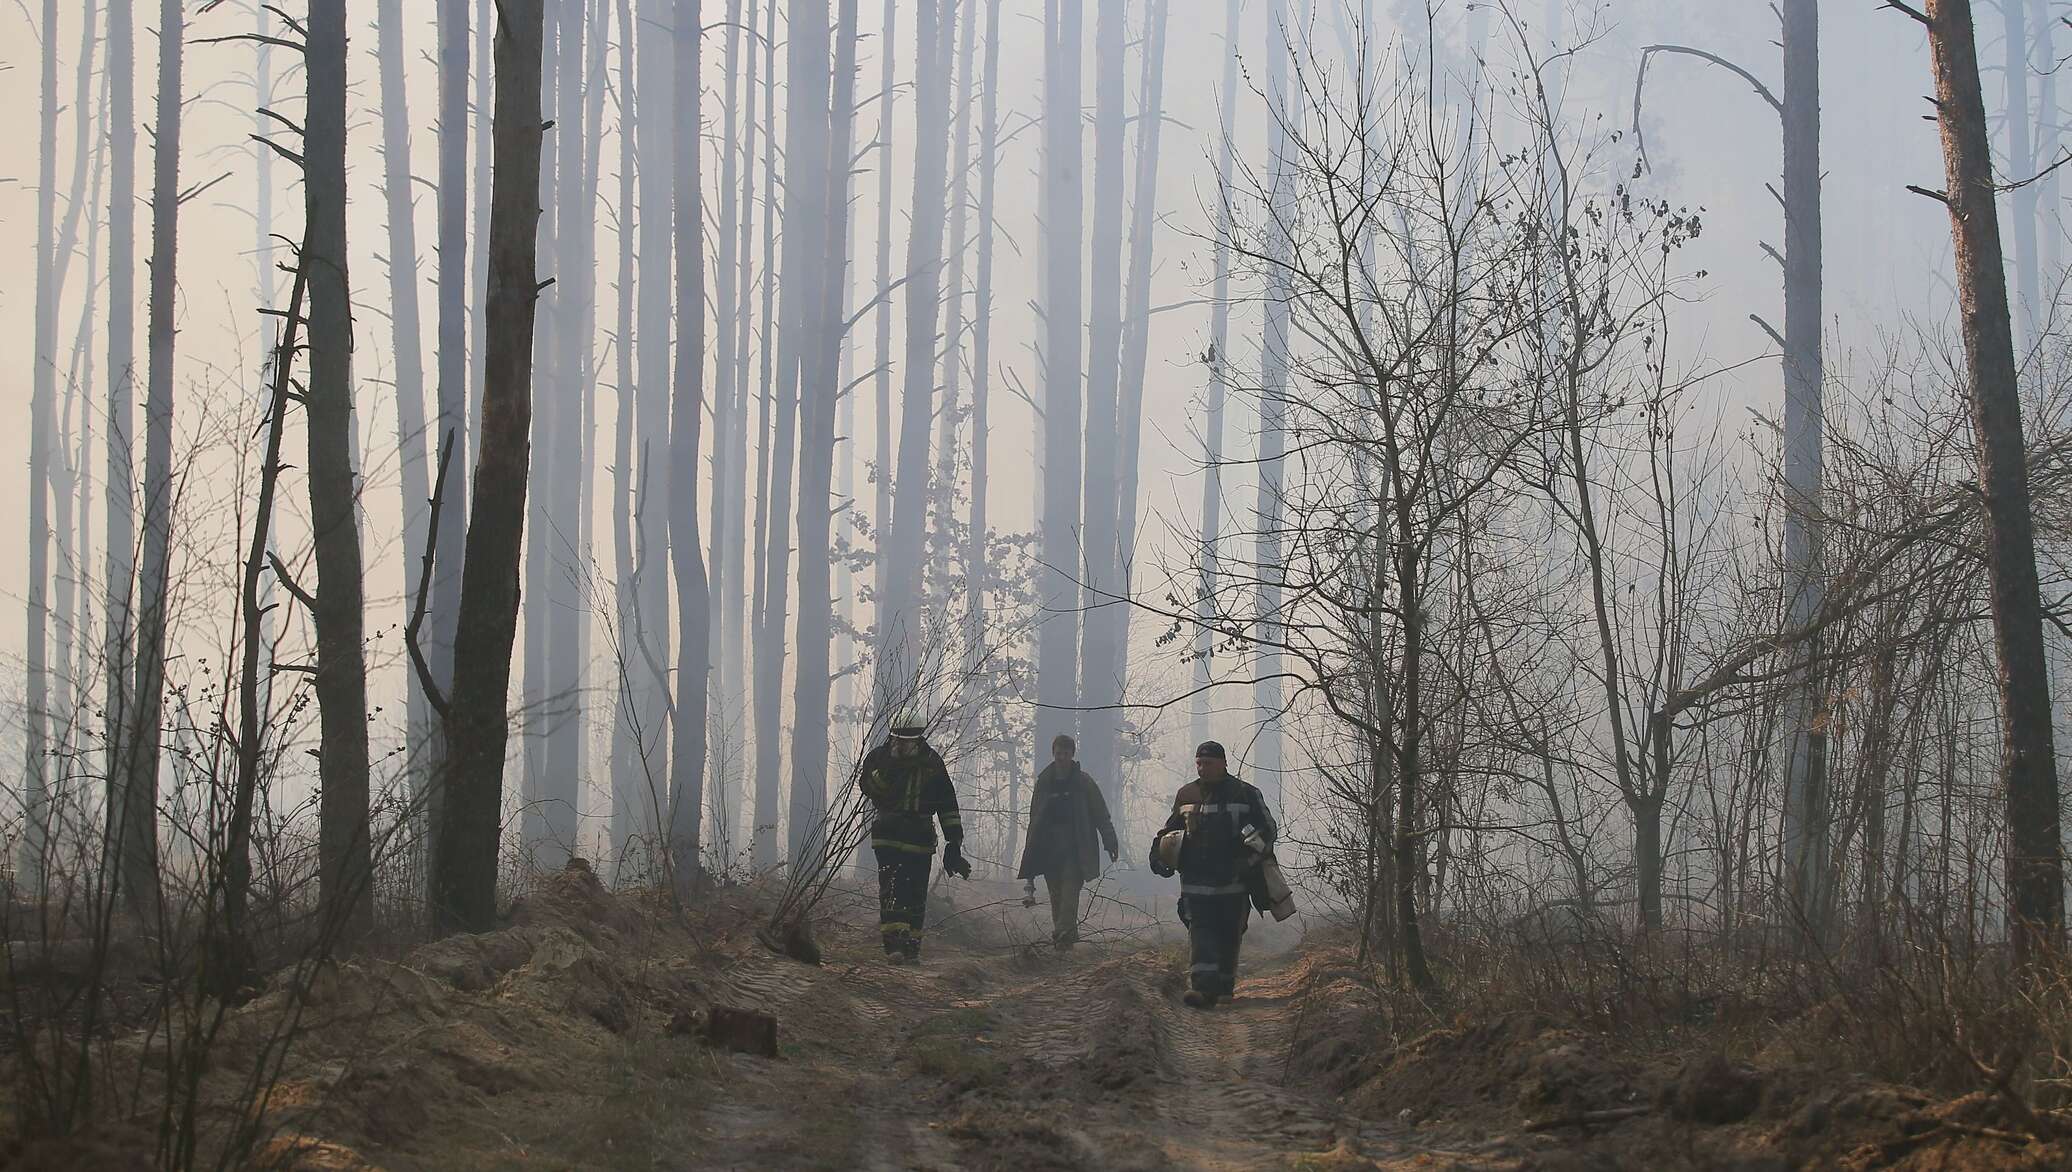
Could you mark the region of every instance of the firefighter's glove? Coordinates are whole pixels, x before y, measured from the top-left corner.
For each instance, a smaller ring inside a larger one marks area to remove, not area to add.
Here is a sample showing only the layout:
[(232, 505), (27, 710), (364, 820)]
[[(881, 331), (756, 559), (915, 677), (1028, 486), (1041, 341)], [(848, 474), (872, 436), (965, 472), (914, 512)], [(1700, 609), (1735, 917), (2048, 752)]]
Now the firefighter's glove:
[(951, 843), (946, 846), (943, 865), (944, 873), (968, 880), (972, 872), (971, 866), (964, 858), (959, 844)]

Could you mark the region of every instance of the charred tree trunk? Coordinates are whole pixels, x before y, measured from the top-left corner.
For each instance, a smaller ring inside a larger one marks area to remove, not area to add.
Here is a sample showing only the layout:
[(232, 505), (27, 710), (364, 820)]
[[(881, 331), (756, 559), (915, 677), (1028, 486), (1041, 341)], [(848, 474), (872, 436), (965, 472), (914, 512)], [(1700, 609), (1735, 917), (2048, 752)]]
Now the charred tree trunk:
[[(1783, 180), (1785, 219), (1785, 557), (1791, 627), (1804, 628), (1820, 608), (1823, 594), (1822, 541), (1819, 522), (1823, 456), (1822, 255), (1819, 128), (1818, 0), (1786, 0), (1784, 5)], [(1819, 676), (1809, 665), (1818, 660), (1817, 644), (1805, 655), (1806, 668), (1790, 680), (1786, 707), (1788, 736), (1786, 846), (1792, 904), (1816, 942), (1828, 935), (1824, 910), (1834, 903), (1825, 889), (1830, 869), (1831, 804), (1827, 781), (1827, 738)]]
[(472, 501), (455, 656), (455, 679), (446, 717), (450, 766), (441, 792), (446, 806), (433, 858), (435, 928), (442, 933), (487, 930), (494, 926), (504, 763), (509, 732), (508, 697), (518, 606), (518, 580), (525, 513), (531, 404), (531, 362), (536, 300), (536, 229), (541, 150), (541, 64), (544, 21), (541, 0), (500, 0), (501, 20), (495, 40), (496, 86), (489, 284), (486, 306), (490, 318), (478, 490)]
[(147, 923), (155, 919), (159, 902), (157, 826), (158, 771), (163, 707), (172, 497), (172, 427), (175, 344), (175, 313), (184, 14), (178, 0), (162, 0), (152, 206), (152, 246), (147, 333), (148, 372), (145, 414), (145, 473), (138, 575), (132, 720), (125, 736), (125, 775), (121, 802), (110, 811), (121, 872), (120, 886), (135, 917)]
[(305, 138), (305, 205), (309, 222), (303, 248), (310, 295), (309, 380), (306, 396), (310, 509), (317, 578), (311, 610), (316, 639), (315, 689), (320, 717), (320, 906), (325, 929), (354, 939), (371, 926), (372, 870), (369, 831), (369, 758), (362, 565), (352, 447), (352, 325), (346, 227), (346, 25), (344, 0), (311, 0), (306, 61), (309, 95)]
[(131, 675), (136, 648), (136, 503), (133, 443), (135, 382), (135, 145), (133, 4), (110, 4), (106, 72), (108, 77), (110, 158), (108, 309), (108, 389), (103, 437), (106, 447), (104, 543), (105, 629), (103, 655), (106, 758), (107, 859), (118, 873), (125, 843), (120, 833), (136, 751)]
[(2005, 743), (2001, 769), (2007, 804), (2009, 918), (2018, 964), (2037, 963), (2060, 951), (2063, 935), (2063, 868), (2057, 781), (2032, 509), (1989, 141), (1970, 0), (1928, 0), (1925, 11), (1936, 86), (1936, 105), (1945, 161), (1963, 336), (1969, 372), (1972, 415), (1980, 463), (1979, 482), (1987, 512), (1987, 552)]

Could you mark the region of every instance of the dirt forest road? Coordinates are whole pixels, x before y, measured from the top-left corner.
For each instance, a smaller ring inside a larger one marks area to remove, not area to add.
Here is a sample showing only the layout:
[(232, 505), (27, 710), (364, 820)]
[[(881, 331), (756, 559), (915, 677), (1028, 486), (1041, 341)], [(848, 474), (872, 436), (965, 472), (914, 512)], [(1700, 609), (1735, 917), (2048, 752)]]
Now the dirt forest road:
[(817, 969), (772, 956), (746, 959), (728, 972), (721, 999), (773, 1013), (783, 1025), (780, 1060), (730, 1057), (685, 1129), (687, 1166), (703, 1168), (952, 1169), (1211, 1169), (1425, 1167), (1516, 1167), (1522, 1153), (1499, 1140), (1469, 1150), (1422, 1147), (1408, 1130), (1349, 1120), (1326, 1093), (1302, 1088), (1289, 1076), (1288, 1058), (1307, 1011), (1305, 968), (1299, 951), (1248, 959), (1235, 1000), (1206, 1013), (1180, 1006), (1182, 950), (1144, 925), (1057, 954), (1047, 946), (1017, 947), (961, 918), (932, 933), (919, 967), (888, 967), (862, 925), (840, 925), (828, 933), (826, 963)]

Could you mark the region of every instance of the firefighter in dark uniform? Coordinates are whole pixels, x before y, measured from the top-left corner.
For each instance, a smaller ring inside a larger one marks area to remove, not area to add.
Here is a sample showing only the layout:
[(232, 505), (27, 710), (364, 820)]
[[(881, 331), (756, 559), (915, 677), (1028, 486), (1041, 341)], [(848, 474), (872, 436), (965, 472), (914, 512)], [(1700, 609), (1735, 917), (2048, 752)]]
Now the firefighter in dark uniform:
[(1168, 877), (1177, 871), (1181, 880), (1180, 917), (1189, 930), (1191, 949), (1190, 988), (1182, 1000), (1193, 1008), (1209, 1008), (1233, 993), (1240, 946), (1253, 906), (1250, 890), (1254, 871), (1270, 851), (1278, 829), (1258, 789), (1227, 771), (1226, 753), (1220, 742), (1206, 741), (1196, 751), (1197, 779), (1179, 789), (1169, 821), (1153, 842), (1150, 863), (1154, 872)]
[(944, 872), (968, 879), (972, 870), (961, 854), (963, 830), (956, 796), (941, 755), (925, 740), (925, 727), (919, 719), (905, 717), (891, 728), (888, 742), (872, 750), (863, 761), (859, 785), (876, 812), (870, 835), (879, 873), (882, 942), (890, 963), (903, 964), (918, 960), (924, 923), (928, 886), (936, 843), (934, 821), (940, 821), (944, 843)]

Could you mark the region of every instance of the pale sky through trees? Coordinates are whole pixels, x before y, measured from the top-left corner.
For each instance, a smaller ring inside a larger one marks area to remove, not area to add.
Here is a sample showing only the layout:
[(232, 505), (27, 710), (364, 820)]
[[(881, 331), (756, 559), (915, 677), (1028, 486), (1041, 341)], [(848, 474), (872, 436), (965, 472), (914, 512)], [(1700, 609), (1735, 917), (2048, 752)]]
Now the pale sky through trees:
[[(1935, 126), (1925, 119), (1926, 47), (1915, 24), (1867, 3), (1827, 5), (1822, 24), (1827, 316), (1830, 378), (1876, 363), (1881, 340), (1914, 329), (1949, 332), (1948, 229), (1943, 209), (1904, 188), (1941, 182)], [(1748, 412), (1777, 418), (1780, 377), (1768, 340), (1749, 315), (1781, 323), (1779, 272), (1760, 245), (1782, 246), (1778, 209), (1765, 187), (1778, 168), (1777, 118), (1739, 79), (1689, 58), (1657, 58), (1644, 113), (1652, 169), (1637, 189), (1703, 212), (1704, 234), (1683, 254), (1703, 296), (1673, 317), (1673, 366), (1734, 368), (1710, 384), (1701, 399), (1733, 433), (1766, 434)], [(1206, 306), (1222, 5), (1175, 0), (1166, 59), (1154, 306), (1175, 306), (1155, 315), (1145, 377), (1139, 585), (1162, 558), (1178, 562), (1166, 536), (1194, 525)], [(182, 211), (177, 442), (182, 452), (200, 429), (235, 430), (229, 415), (205, 422), (199, 407), (257, 401), (264, 326), (253, 296), (250, 44), (197, 42), (248, 31), (252, 15), (229, 3), (205, 15), (190, 7), (183, 186), (214, 182)], [(368, 521), (366, 565), (376, 756), (400, 738), (404, 558), (395, 511), (397, 477), (390, 358), (373, 0), (349, 6), (351, 265), (356, 310), (356, 418)], [(991, 523), (1005, 533), (1032, 527), (1035, 424), (1017, 388), (1039, 397), (1036, 255), (1042, 4), (1008, 0), (1002, 12), (1002, 160), (994, 302)], [(0, 247), (10, 278), (0, 285), (0, 347), (17, 357), (0, 376), (0, 399), (25, 421), (30, 385), (38, 37), (59, 37), (61, 92), (70, 93), (82, 0), (64, 0), (60, 28), (41, 31), (25, 5), (1, 9), (0, 107), (15, 113), (0, 126)], [(1601, 33), (1574, 62), (1565, 109), (1620, 128), (1629, 121), (1639, 45), (1672, 40), (1717, 52), (1778, 83), (1774, 20), (1766, 3), (1706, 0), (1610, 0)], [(436, 118), (433, 4), (415, 0), (404, 6), (427, 377), (432, 376)], [(617, 109), (607, 105), (598, 213), (597, 319), (601, 336), (616, 319)], [(1239, 157), (1262, 169), (1265, 5), (1247, 4), (1238, 114)], [(867, 286), (876, 212), (875, 156), (863, 153), (853, 191), (851, 264)], [(714, 216), (723, 38), (708, 33), (704, 50), (707, 216)], [(866, 150), (876, 121), (877, 3), (863, 4), (856, 148)], [(894, 153), (894, 258), (904, 256), (912, 144), (912, 89), (902, 88)], [(609, 446), (615, 397), (607, 386), (597, 397), (599, 560), (609, 568)], [(1, 598), (24, 597), (24, 509), (0, 511)], [(138, 116), (150, 123), (156, 15), (138, 9)], [(104, 278), (75, 260), (60, 315), (59, 355), (69, 356), (83, 288)], [(28, 427), (0, 428), (0, 460), (14, 501), (26, 474)], [(876, 446), (866, 380), (855, 427), (836, 450), (862, 467)], [(1234, 361), (1249, 368), (1258, 360), (1257, 306), (1240, 306), (1233, 317)], [(19, 618), (0, 624), (0, 670), (15, 678), (25, 638)], [(294, 116), (303, 81), (275, 55), (276, 104)], [(191, 496), (224, 495), (222, 455), (203, 456)], [(895, 46), (903, 88), (912, 76), (912, 13), (904, 2)], [(299, 236), (299, 197), (285, 186), (275, 197), (276, 231)], [(305, 499), (285, 493), (284, 542), (306, 543)], [(1509, 34), (1498, 20), (1489, 38), (1492, 77), (1509, 78)], [(1318, 14), (1312, 38), (1315, 52), (1336, 60), (1340, 39), (1329, 15)], [(1249, 406), (1231, 415), (1232, 456), (1243, 458), (1254, 421)], [(59, 182), (71, 174), (69, 109), (59, 120)], [(857, 326), (857, 371), (870, 369), (871, 324)], [(1981, 9), (1981, 43), (1996, 42), (1997, 12)], [(1442, 35), (1457, 41), (1460, 4), (1442, 14)], [(1384, 25), (1394, 64), (1402, 59), (1404, 31)], [(1512, 111), (1501, 94), (1494, 104), (1501, 143)], [(614, 364), (599, 345), (600, 381), (612, 381)], [(1137, 103), (1135, 51), (1131, 50), (1128, 107)], [(1546, 5), (1527, 0), (1527, 23), (1538, 26)], [(1091, 16), (1085, 101), (1092, 116)], [(139, 137), (139, 167), (149, 167), (149, 134)], [(21, 685), (11, 677), (0, 689), (11, 705)], [(616, 22), (608, 74), (618, 78)], [(1998, 102), (1997, 80), (1987, 75), (1987, 105)], [(1158, 668), (1178, 691), (1183, 670)], [(895, 339), (906, 330), (895, 296)]]

